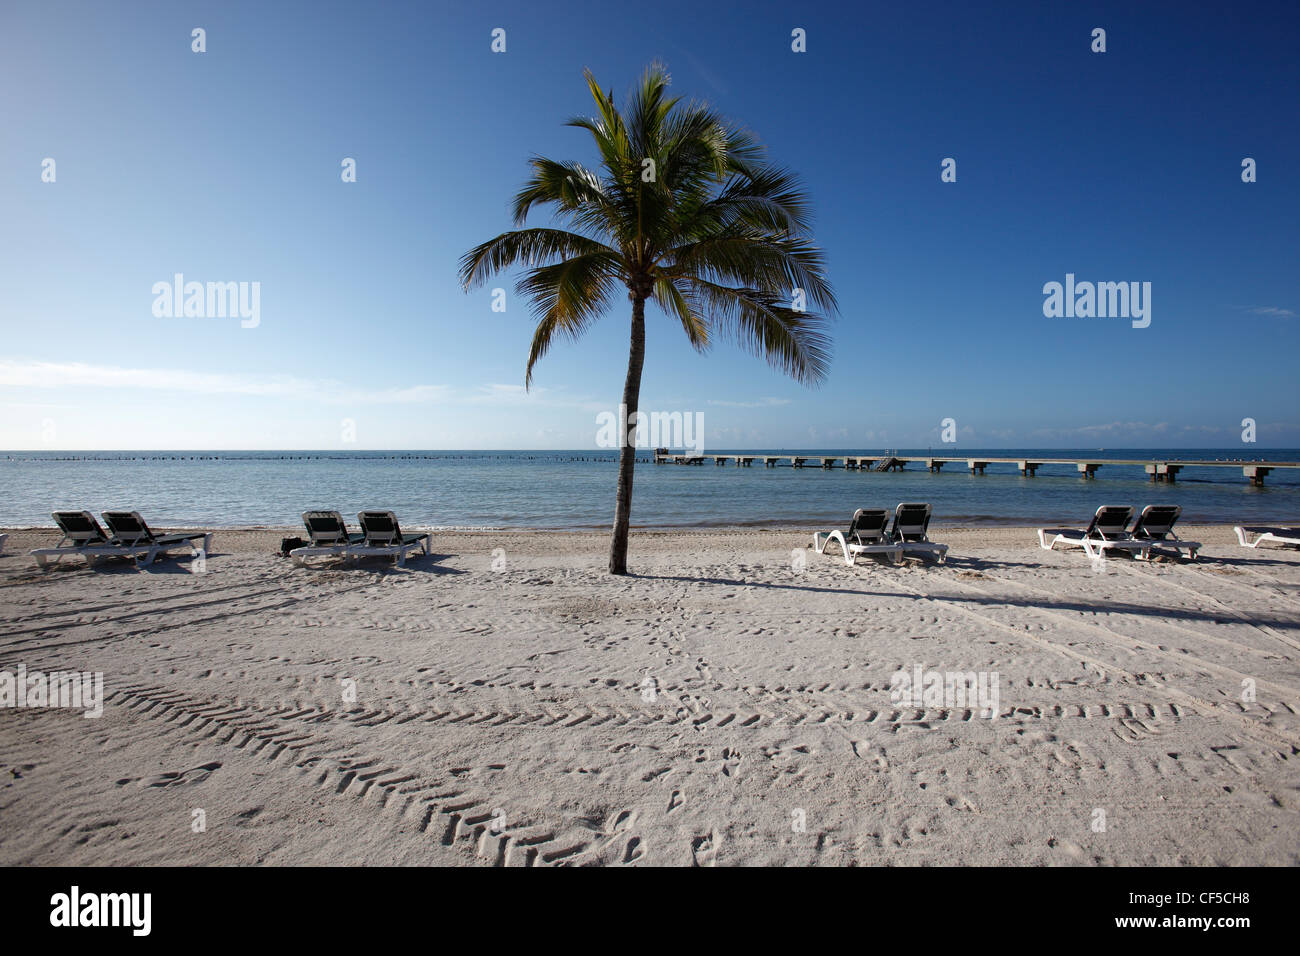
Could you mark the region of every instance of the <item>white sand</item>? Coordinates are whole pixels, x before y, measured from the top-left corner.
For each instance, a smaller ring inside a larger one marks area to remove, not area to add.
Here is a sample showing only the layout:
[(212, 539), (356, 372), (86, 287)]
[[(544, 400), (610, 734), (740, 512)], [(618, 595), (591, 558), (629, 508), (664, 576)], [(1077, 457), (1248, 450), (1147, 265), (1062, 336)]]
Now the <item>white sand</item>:
[[(1240, 549), (1225, 528), (1184, 529), (1207, 544), (1201, 563), (1112, 560), (1099, 574), (1080, 553), (1042, 553), (1031, 530), (941, 531), (953, 548), (946, 567), (857, 565), (808, 552), (805, 572), (791, 566), (807, 535), (787, 532), (634, 533), (631, 578), (608, 577), (603, 534), (441, 534), (433, 561), (300, 570), (273, 554), (282, 532), (219, 532), (205, 574), (188, 573), (188, 558), (139, 572), (120, 562), (39, 572), (26, 552), (55, 536), (15, 530), (0, 561), (0, 669), (103, 671), (108, 702), (98, 721), (64, 710), (0, 709), (0, 863), (7, 864), (923, 864), (1297, 864), (1300, 850), (1300, 553)], [(889, 700), (890, 674), (914, 666), (999, 673), (1001, 716), (989, 721), (950, 707), (899, 707)], [(1243, 680), (1255, 681), (1258, 702), (1241, 703)], [(356, 707), (343, 700), (342, 681), (356, 681)], [(658, 682), (656, 700), (642, 700), (647, 676)], [(206, 831), (191, 828), (194, 809), (205, 811)], [(505, 569), (493, 569), (493, 548), (504, 548)]]

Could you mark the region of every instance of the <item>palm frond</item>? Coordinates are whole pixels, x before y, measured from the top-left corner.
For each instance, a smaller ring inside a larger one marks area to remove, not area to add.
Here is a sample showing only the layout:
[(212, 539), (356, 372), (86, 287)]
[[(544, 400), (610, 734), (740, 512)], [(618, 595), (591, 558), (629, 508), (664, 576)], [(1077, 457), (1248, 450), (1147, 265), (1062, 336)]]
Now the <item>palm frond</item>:
[(683, 277), (688, 301), (692, 301), (692, 311), (712, 316), (716, 327), (743, 349), (762, 358), (803, 384), (814, 385), (824, 381), (830, 365), (830, 340), (824, 329), (826, 317), (812, 311), (796, 311), (775, 294), (758, 289), (728, 287), (693, 276)]
[(725, 227), (741, 223), (764, 229), (795, 234), (806, 232), (811, 228), (811, 208), (807, 197), (798, 184), (797, 176), (786, 170), (769, 166), (754, 166), (745, 174), (735, 176), (720, 193), (701, 210), (703, 214), (714, 216), (719, 224)]
[(598, 253), (617, 255), (614, 250), (593, 239), (563, 230), (547, 228), (531, 228), (504, 233), (475, 247), (461, 258), (459, 271), (462, 285), (467, 290), (481, 285), (491, 275), (517, 265), (536, 266), (551, 259)]
[(690, 299), (668, 277), (660, 276), (655, 283), (655, 297), (664, 310), (678, 319), (691, 345), (699, 352), (707, 351), (710, 343), (708, 321), (692, 309)]
[(673, 250), (674, 262), (665, 265), (663, 272), (672, 276), (696, 276), (720, 283), (761, 289), (779, 295), (792, 296), (795, 289), (801, 289), (813, 304), (830, 312), (837, 311), (837, 302), (824, 270), (824, 258), (820, 249), (807, 239), (762, 236), (750, 233), (719, 236), (680, 246)]
[(608, 206), (611, 202), (598, 175), (577, 162), (559, 162), (535, 155), (530, 161), (533, 171), (532, 175), (515, 196), (512, 213), (515, 223), (522, 225), (534, 205), (549, 203), (564, 211), (577, 210), (587, 205)]
[(550, 265), (534, 268), (517, 283), (516, 290), (519, 295), (530, 300), (539, 319), (533, 338), (526, 370), (526, 387), (531, 385), (533, 366), (546, 354), (557, 334), (575, 340), (608, 309), (620, 287), (622, 268), (621, 256), (611, 250), (603, 249), (578, 255)]

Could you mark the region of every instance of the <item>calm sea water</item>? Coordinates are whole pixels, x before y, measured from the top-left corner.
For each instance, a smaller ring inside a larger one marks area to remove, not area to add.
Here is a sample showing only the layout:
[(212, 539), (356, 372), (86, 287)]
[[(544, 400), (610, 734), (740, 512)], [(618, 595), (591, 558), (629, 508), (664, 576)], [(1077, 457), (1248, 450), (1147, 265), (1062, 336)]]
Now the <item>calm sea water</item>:
[[(605, 528), (613, 521), (617, 455), (606, 452), (229, 452), (0, 452), (0, 527), (51, 526), (51, 510), (132, 508), (161, 526), (296, 526), (302, 510), (336, 508), (349, 518), (367, 507), (393, 509), (404, 524), (449, 527)], [(1184, 470), (1174, 485), (1150, 484), (1140, 467), (1105, 466), (1094, 481), (1081, 480), (1071, 466), (1043, 466), (1034, 479), (1021, 478), (1011, 466), (992, 466), (984, 476), (970, 476), (958, 463), (935, 475), (914, 464), (905, 472), (877, 473), (813, 468), (653, 465), (647, 452), (636, 470), (633, 525), (673, 528), (734, 526), (814, 528), (844, 523), (857, 507), (892, 507), (900, 501), (927, 501), (934, 504), (936, 525), (1078, 523), (1102, 504), (1179, 503), (1188, 522), (1300, 522), (1300, 472), (1275, 470), (1262, 488), (1252, 487), (1237, 468)], [(1240, 449), (1004, 450), (963, 449), (933, 453), (946, 455), (1160, 459), (1234, 459), (1244, 457)], [(1300, 450), (1251, 449), (1251, 459), (1300, 460)], [(871, 454), (870, 450), (827, 449), (799, 454)], [(926, 454), (925, 450), (900, 450), (898, 454)]]

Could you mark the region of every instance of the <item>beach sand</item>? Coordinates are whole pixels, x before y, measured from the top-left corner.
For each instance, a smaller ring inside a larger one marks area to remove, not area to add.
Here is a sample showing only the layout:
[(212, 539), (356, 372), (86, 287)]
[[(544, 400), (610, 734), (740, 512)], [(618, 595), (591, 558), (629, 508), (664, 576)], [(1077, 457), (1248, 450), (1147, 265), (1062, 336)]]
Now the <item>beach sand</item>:
[[(785, 531), (633, 532), (630, 578), (607, 576), (605, 534), (543, 532), (436, 534), (433, 560), (297, 569), (275, 552), (285, 531), (218, 531), (203, 574), (185, 558), (139, 572), (122, 561), (38, 571), (27, 549), (54, 544), (54, 533), (14, 530), (0, 559), (0, 669), (103, 671), (106, 708), (98, 720), (67, 709), (0, 709), (0, 864), (440, 864), (493, 865), (1288, 864), (1300, 861), (1300, 553), (1239, 548), (1227, 527), (1179, 529), (1206, 544), (1201, 562), (1110, 560), (1098, 571), (1080, 552), (1042, 552), (1031, 529), (936, 530), (952, 547), (947, 565), (856, 565), (805, 549), (810, 534)], [(1000, 705), (993, 720), (956, 705), (901, 706), (890, 699), (891, 674), (915, 668), (997, 673)]]

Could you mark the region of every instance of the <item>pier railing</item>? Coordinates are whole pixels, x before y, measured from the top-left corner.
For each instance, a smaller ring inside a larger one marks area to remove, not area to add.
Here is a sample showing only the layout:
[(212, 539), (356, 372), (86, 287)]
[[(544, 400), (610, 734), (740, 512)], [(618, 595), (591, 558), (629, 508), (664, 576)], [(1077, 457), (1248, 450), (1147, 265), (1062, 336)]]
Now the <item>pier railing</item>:
[(671, 454), (665, 449), (655, 449), (655, 464), (702, 465), (709, 461), (717, 467), (733, 463), (739, 467), (749, 467), (760, 461), (764, 467), (792, 467), (797, 469), (815, 467), (828, 470), (839, 467), (850, 470), (871, 471), (902, 471), (911, 463), (921, 464), (931, 472), (940, 472), (946, 464), (961, 464), (973, 475), (983, 475), (988, 466), (996, 464), (1013, 465), (1023, 477), (1034, 477), (1041, 466), (1048, 465), (1072, 465), (1083, 479), (1094, 479), (1100, 469), (1106, 466), (1143, 467), (1151, 481), (1172, 483), (1184, 468), (1240, 468), (1243, 475), (1255, 485), (1263, 485), (1266, 476), (1278, 469), (1300, 469), (1300, 461), (1163, 460), (1067, 458), (961, 457), (879, 455), (850, 455), (830, 456), (793, 453)]

